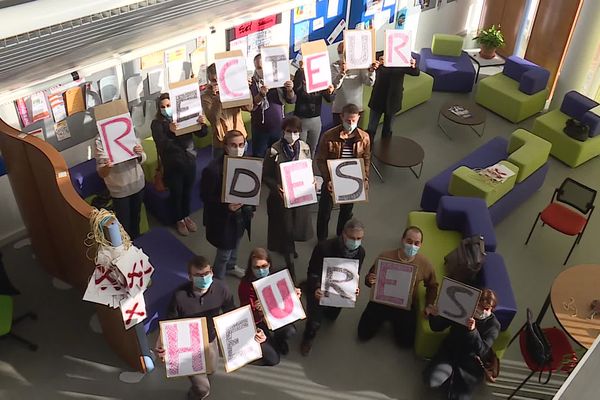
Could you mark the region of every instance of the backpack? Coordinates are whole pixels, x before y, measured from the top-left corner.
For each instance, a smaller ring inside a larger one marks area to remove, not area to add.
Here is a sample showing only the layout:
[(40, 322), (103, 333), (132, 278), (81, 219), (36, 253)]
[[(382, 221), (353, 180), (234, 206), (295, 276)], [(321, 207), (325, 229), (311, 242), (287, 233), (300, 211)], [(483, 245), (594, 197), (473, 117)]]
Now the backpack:
[(465, 238), (460, 242), (459, 246), (444, 257), (447, 276), (452, 279), (465, 283), (473, 283), (484, 264), (486, 256), (484, 238), (481, 236), (474, 236)]
[[(538, 379), (540, 383), (543, 369), (548, 366), (552, 360), (552, 355), (551, 346), (539, 325), (536, 321), (533, 320), (532, 311), (527, 307), (527, 321), (525, 327), (525, 344), (527, 352), (532, 359), (540, 368), (540, 373)], [(551, 370), (544, 384), (548, 383), (552, 374)]]
[(589, 136), (589, 126), (586, 125), (575, 119), (571, 118), (566, 121), (565, 127), (563, 130), (565, 134), (574, 139), (580, 141), (586, 141)]

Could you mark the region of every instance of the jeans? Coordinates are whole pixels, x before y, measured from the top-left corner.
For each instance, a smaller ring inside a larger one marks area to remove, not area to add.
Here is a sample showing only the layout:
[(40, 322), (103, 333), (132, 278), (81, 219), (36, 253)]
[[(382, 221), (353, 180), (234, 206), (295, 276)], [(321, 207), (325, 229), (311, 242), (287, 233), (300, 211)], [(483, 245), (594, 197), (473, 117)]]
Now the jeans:
[[(319, 203), (317, 219), (317, 237), (319, 242), (328, 238), (328, 228), (333, 206), (333, 199), (327, 187), (327, 182), (323, 182)], [(340, 209), (338, 219), (336, 232), (337, 236), (341, 235), (345, 223), (352, 218), (353, 203), (339, 204)]]
[(382, 138), (388, 137), (392, 137), (392, 130), (391, 128), (393, 124), (395, 119), (395, 115), (390, 115), (387, 113), (383, 113), (379, 111), (371, 109), (370, 113), (368, 126), (367, 130), (369, 134), (371, 141), (371, 148), (374, 142), (377, 130), (382, 114), (384, 115), (382, 130)]
[(261, 131), (260, 129), (253, 128), (252, 133), (252, 156), (257, 157), (264, 158), (267, 150), (274, 143), (280, 139), (282, 134), (280, 130), (269, 132), (265, 131)]
[(314, 159), (322, 128), (322, 124), (320, 116), (309, 118), (301, 118), (302, 124), (302, 131), (300, 134), (300, 139), (309, 145), (311, 153), (311, 157)]
[(209, 343), (206, 359), (207, 369), (210, 373), (206, 374), (192, 375), (188, 376), (191, 386), (188, 392), (187, 397), (188, 400), (201, 400), (207, 398), (210, 392), (210, 384), (208, 376), (213, 373), (217, 366), (219, 353), (219, 350), (216, 337), (212, 342)]
[(140, 216), (142, 203), (144, 195), (144, 189), (143, 189), (136, 193), (122, 198), (112, 198), (113, 211), (126, 232), (127, 232), (131, 239), (137, 238), (140, 234)]
[(401, 347), (411, 347), (414, 343), (416, 324), (416, 315), (415, 311), (401, 309), (370, 301), (362, 314), (358, 327), (358, 338), (362, 341), (366, 341), (374, 337), (384, 322), (388, 320), (391, 321), (396, 341)]
[(184, 169), (177, 169), (173, 171), (165, 171), (165, 182), (169, 190), (170, 194), (169, 200), (172, 208), (175, 221), (179, 221), (190, 215), (190, 205), (193, 185), (196, 177), (196, 166), (195, 163)]
[(213, 265), (214, 278), (222, 280), (225, 278), (226, 271), (232, 269), (236, 266), (237, 260), (239, 243), (241, 238), (239, 238), (236, 242), (235, 248), (231, 249), (217, 249), (215, 259)]

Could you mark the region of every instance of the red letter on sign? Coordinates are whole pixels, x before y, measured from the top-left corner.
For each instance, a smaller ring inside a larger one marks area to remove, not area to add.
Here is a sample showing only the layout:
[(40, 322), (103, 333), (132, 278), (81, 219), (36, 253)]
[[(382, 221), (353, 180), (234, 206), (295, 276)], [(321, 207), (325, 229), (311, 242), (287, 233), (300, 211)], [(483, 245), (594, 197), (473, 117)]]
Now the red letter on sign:
[(200, 329), (198, 324), (193, 323), (188, 325), (189, 331), (190, 343), (190, 347), (179, 347), (178, 338), (178, 325), (170, 325), (166, 326), (167, 345), (168, 357), (168, 363), (169, 375), (179, 375), (180, 356), (187, 353), (191, 354), (192, 362), (192, 367), (194, 371), (201, 371), (203, 368), (203, 360), (201, 356), (203, 351), (201, 344)]
[[(110, 161), (113, 163), (114, 159), (111, 148), (111, 144), (114, 143), (125, 151), (129, 155), (133, 157), (134, 153), (119, 141), (130, 133), (132, 129), (132, 125), (130, 120), (126, 118), (120, 117), (122, 118), (116, 118), (106, 122), (100, 124), (101, 134), (103, 135), (104, 141), (107, 145), (107, 149), (106, 150), (109, 156)], [(107, 131), (107, 127), (114, 124), (118, 124), (123, 122), (124, 126), (123, 133), (113, 139), (108, 137)]]
[(298, 170), (302, 170), (306, 168), (306, 164), (296, 164), (285, 169), (284, 170), (284, 177), (286, 184), (290, 191), (288, 194), (290, 204), (294, 204), (303, 202), (311, 200), (312, 196), (309, 194), (302, 196), (296, 196), (294, 188), (303, 187), (304, 185), (303, 181), (292, 181), (292, 173)]
[(306, 57), (306, 63), (308, 83), (308, 88), (310, 91), (314, 91), (327, 88), (328, 84), (327, 81), (316, 82), (313, 80), (315, 74), (319, 73), (321, 69), (317, 66), (314, 65), (317, 60), (318, 63), (318, 59), (328, 56), (323, 53), (319, 54), (313, 55)]
[(394, 53), (401, 58), (403, 63), (411, 63), (401, 51), (408, 43), (409, 39), (408, 35), (398, 32), (392, 34), (388, 36), (387, 55), (387, 61), (390, 66), (393, 62), (393, 53)]
[(235, 92), (228, 88), (226, 75), (229, 68), (239, 63), (239, 59), (232, 59), (225, 62), (220, 71), (221, 83), (222, 88), (226, 95), (233, 97), (239, 97), (243, 95), (243, 93)]
[(293, 310), (294, 306), (292, 299), (285, 280), (281, 279), (276, 284), (281, 296), (284, 301), (284, 309), (280, 309), (275, 298), (273, 290), (271, 286), (269, 286), (263, 289), (263, 295), (267, 304), (268, 311), (277, 319), (282, 319), (291, 314)]

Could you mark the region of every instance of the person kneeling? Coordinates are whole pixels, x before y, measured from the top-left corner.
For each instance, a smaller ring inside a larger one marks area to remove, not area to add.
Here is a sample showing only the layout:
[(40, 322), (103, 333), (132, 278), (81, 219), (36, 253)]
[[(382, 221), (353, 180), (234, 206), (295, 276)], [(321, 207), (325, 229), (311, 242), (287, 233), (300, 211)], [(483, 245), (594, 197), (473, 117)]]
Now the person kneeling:
[(473, 389), (484, 380), (485, 374), (482, 361), (489, 357), (493, 344), (500, 332), (500, 324), (493, 313), (497, 302), (496, 294), (491, 289), (483, 289), (477, 308), (473, 317), (467, 320), (467, 326), (461, 325), (437, 315), (437, 307), (433, 310), (429, 322), (432, 331), (442, 331), (450, 326), (450, 331), (436, 354), (424, 372), (425, 383), (431, 388), (440, 388), (445, 385), (448, 393), (448, 399), (456, 399), (465, 400), (470, 399)]

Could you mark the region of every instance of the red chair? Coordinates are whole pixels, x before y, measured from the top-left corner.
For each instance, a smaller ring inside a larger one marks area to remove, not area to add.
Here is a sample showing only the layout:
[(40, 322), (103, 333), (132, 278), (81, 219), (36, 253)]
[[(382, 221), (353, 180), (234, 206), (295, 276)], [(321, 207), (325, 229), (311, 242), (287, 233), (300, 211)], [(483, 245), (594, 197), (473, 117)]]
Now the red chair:
[(563, 264), (566, 264), (574, 248), (580, 241), (586, 228), (594, 209), (594, 202), (596, 195), (596, 191), (570, 178), (566, 178), (558, 189), (555, 189), (551, 202), (543, 211), (539, 213), (533, 225), (525, 243), (527, 245), (539, 219), (542, 218), (542, 226), (547, 225), (564, 234), (571, 236), (577, 236)]
[[(574, 369), (577, 363), (577, 357), (566, 334), (561, 330), (557, 328), (544, 328), (543, 332), (550, 346), (552, 355), (551, 361), (542, 367), (533, 360), (528, 351), (526, 341), (527, 334), (526, 330), (522, 330), (519, 336), (520, 349), (524, 360), (531, 372), (511, 394), (507, 399), (511, 399), (525, 384), (536, 372), (540, 374), (540, 384), (541, 382), (541, 374), (545, 372), (551, 373), (559, 371), (569, 374)], [(549, 381), (550, 375), (547, 380), (544, 384)]]

